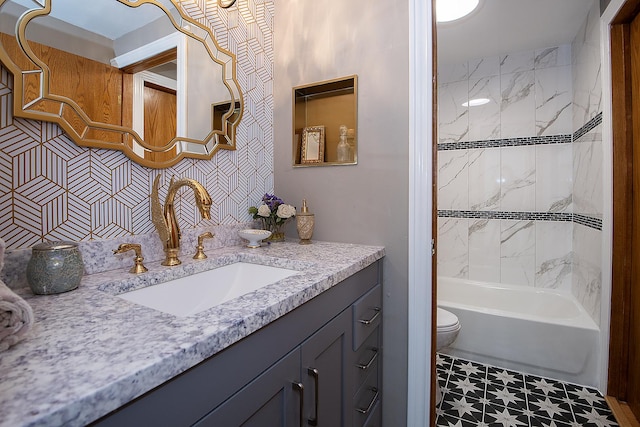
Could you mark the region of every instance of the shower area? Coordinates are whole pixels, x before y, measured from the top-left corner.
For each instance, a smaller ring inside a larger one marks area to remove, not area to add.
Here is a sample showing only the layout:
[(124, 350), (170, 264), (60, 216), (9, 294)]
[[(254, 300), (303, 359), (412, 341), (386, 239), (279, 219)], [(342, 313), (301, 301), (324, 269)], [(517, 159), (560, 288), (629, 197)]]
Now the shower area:
[[(450, 60), (440, 55), (441, 39), (456, 32), (454, 25), (438, 28), (438, 250), (439, 302), (459, 316), (462, 326), (459, 338), (448, 351), (461, 357), (596, 387), (599, 381), (602, 278), (603, 167), (599, 1), (592, 1), (582, 15), (584, 19), (572, 40), (490, 56)], [(538, 312), (532, 313), (517, 306), (534, 307), (536, 298), (531, 295), (545, 293)], [(559, 366), (573, 355), (576, 359), (569, 367)], [(482, 288), (483, 297), (464, 298)], [(562, 306), (559, 301), (568, 299), (576, 307)], [(486, 343), (485, 347), (474, 344), (473, 336)], [(556, 306), (559, 316), (548, 314)], [(552, 330), (557, 336), (549, 340)]]

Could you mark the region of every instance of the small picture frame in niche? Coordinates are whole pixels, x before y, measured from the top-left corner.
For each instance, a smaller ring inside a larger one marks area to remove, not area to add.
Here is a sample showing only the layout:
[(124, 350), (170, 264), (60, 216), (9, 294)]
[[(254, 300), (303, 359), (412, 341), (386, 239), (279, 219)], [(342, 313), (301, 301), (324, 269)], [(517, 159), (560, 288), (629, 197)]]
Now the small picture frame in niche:
[(312, 126), (303, 128), (301, 155), (301, 163), (304, 164), (323, 163), (324, 159), (325, 133), (325, 126)]

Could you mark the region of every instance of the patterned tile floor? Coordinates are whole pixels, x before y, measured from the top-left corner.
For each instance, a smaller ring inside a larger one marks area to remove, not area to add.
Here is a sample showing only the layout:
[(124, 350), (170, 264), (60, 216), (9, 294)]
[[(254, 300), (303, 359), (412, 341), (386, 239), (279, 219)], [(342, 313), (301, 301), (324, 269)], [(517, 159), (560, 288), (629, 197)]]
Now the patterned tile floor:
[(456, 427), (478, 426), (531, 427), (581, 427), (585, 426), (610, 427), (618, 425), (604, 399), (597, 390), (572, 384), (526, 374), (456, 358), (442, 354), (437, 355), (437, 373), (443, 396), (437, 408), (437, 426)]

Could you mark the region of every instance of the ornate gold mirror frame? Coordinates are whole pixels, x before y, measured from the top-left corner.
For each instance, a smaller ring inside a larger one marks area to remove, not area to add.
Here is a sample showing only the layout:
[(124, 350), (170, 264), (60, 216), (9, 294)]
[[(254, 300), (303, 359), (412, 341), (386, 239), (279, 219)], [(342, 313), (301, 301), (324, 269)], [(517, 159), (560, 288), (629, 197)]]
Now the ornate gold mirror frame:
[[(188, 43), (199, 42), (208, 53), (222, 80), (217, 82), (225, 95), (219, 101), (208, 103), (211, 111), (199, 111), (195, 109), (181, 113), (187, 115), (196, 113), (212, 124), (210, 129), (199, 130), (204, 137), (192, 138), (177, 131), (171, 140), (157, 144), (151, 144), (134, 129), (132, 117), (125, 118), (124, 106), (120, 124), (104, 123), (91, 118), (83, 109), (78, 100), (51, 92), (51, 78), (49, 65), (35, 53), (26, 35), (28, 25), (34, 18), (50, 15), (53, 2), (69, 0), (40, 0), (30, 2), (28, 8), (16, 21), (15, 36), (18, 48), (13, 51), (0, 42), (0, 60), (14, 76), (13, 99), (13, 114), (18, 117), (53, 122), (59, 125), (78, 146), (119, 150), (135, 162), (151, 168), (164, 168), (174, 165), (183, 158), (211, 159), (219, 149), (234, 150), (236, 128), (243, 114), (243, 104), (242, 93), (236, 77), (236, 60), (235, 55), (219, 46), (210, 29), (187, 16), (181, 5), (188, 0), (113, 0), (114, 4), (119, 3), (137, 11), (140, 6), (150, 4), (162, 10), (175, 29), (186, 36), (185, 51)], [(28, 66), (19, 66), (14, 59), (17, 55), (26, 57)], [(200, 76), (203, 83), (216, 84), (214, 76)], [(3, 7), (12, 0), (0, 0), (0, 18), (3, 14)], [(93, 1), (84, 0), (77, 4), (91, 8)], [(123, 84), (122, 94), (130, 93), (134, 89)], [(131, 68), (121, 67), (121, 72), (132, 73)], [(200, 93), (191, 95), (196, 100)], [(152, 64), (155, 58), (146, 58)], [(122, 103), (122, 98), (118, 95), (118, 102)], [(167, 56), (166, 52), (157, 57)]]

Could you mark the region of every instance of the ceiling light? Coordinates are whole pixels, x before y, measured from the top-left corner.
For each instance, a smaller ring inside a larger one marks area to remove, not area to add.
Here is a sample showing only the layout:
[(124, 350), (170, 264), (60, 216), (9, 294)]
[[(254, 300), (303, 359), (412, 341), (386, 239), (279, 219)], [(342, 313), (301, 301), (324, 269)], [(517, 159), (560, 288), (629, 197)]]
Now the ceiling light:
[(475, 98), (463, 103), (462, 106), (467, 107), (471, 107), (480, 106), (486, 104), (490, 102), (490, 99), (484, 98)]
[(456, 20), (465, 16), (475, 10), (479, 3), (479, 0), (436, 0), (436, 14), (437, 22), (448, 22)]

